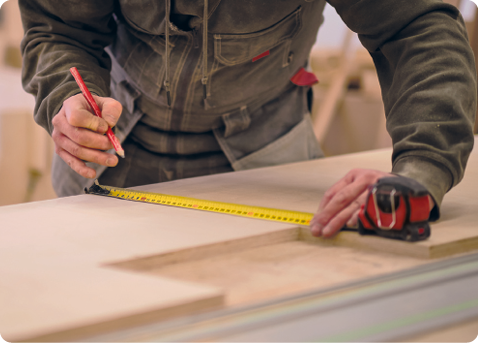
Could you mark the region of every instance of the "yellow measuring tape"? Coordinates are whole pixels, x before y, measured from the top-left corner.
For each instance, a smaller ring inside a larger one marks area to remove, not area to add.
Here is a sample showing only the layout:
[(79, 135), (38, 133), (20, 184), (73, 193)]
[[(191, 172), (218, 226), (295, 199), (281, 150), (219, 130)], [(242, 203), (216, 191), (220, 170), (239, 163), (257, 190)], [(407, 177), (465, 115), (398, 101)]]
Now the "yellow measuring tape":
[(313, 217), (313, 213), (302, 212), (270, 208), (229, 203), (205, 200), (187, 197), (140, 191), (101, 185), (95, 180), (95, 184), (88, 189), (85, 188), (85, 193), (99, 195), (133, 201), (172, 206), (211, 212), (234, 215), (243, 217), (261, 219), (285, 223), (291, 223), (301, 225), (308, 225)]

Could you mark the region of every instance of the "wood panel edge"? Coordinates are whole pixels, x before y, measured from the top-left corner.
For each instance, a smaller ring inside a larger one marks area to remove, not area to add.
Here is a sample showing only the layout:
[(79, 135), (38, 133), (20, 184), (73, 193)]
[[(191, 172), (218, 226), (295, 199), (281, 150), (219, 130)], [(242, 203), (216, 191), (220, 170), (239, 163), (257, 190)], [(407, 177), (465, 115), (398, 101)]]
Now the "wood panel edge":
[(359, 232), (342, 231), (334, 237), (325, 239), (312, 236), (308, 229), (302, 229), (300, 233), (300, 239), (312, 243), (324, 245), (330, 245), (347, 247), (370, 251), (382, 252), (391, 254), (424, 259), (430, 259), (430, 252), (427, 246), (420, 242), (408, 242), (384, 238), (376, 236), (362, 236), (357, 233)]
[(238, 252), (264, 246), (291, 241), (299, 239), (299, 227), (293, 227), (282, 230), (275, 231), (247, 237), (229, 240), (196, 247), (186, 248), (161, 254), (149, 256), (122, 261), (103, 264), (105, 266), (138, 271), (146, 271), (167, 265), (203, 259), (210, 257), (233, 252)]
[(473, 237), (450, 242), (430, 247), (430, 254), (431, 258), (440, 258), (472, 252), (478, 250), (478, 237)]

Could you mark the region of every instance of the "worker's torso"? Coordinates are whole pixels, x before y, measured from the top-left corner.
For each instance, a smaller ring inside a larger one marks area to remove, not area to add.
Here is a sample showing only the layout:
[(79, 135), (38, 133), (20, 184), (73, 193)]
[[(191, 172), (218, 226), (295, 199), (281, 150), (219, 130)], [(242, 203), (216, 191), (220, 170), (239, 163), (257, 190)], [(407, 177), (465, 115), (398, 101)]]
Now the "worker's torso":
[[(108, 50), (113, 59), (112, 82), (112, 94), (125, 106), (125, 112), (117, 127), (148, 149), (157, 153), (186, 155), (222, 150), (233, 165), (238, 160), (269, 145), (286, 134), (303, 121), (308, 111), (306, 99), (307, 88), (295, 86), (289, 79), (300, 69), (305, 66), (319, 27), (323, 20), (322, 14), (325, 0), (259, 1), (212, 0), (208, 2), (209, 10), (207, 44), (207, 105), (204, 104), (202, 79), (203, 75), (203, 1), (172, 1), (171, 8), (169, 39), (169, 49), (165, 49), (165, 4), (161, 1), (124, 1), (117, 13), (118, 31), (117, 39)], [(171, 106), (167, 106), (166, 93), (163, 84), (166, 72), (165, 54), (168, 50), (170, 62)], [(314, 147), (313, 152), (307, 151), (305, 156), (295, 158), (301, 160), (321, 155)], [(281, 155), (283, 162), (292, 161), (285, 150)], [(298, 133), (298, 137), (310, 134)], [(234, 169), (243, 169), (237, 165)], [(300, 156), (293, 152), (288, 154)]]

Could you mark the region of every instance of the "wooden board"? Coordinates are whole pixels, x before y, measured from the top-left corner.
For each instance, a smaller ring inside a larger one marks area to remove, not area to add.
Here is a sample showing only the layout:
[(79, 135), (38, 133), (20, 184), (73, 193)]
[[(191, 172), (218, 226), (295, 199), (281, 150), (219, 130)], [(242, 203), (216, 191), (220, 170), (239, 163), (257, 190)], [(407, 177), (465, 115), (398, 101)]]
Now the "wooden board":
[[(369, 168), (387, 171), (391, 169), (390, 157), (391, 153), (388, 148), (371, 152), (366, 152), (340, 156), (319, 160), (229, 174), (225, 174), (203, 178), (196, 178), (146, 186), (137, 188), (149, 191), (195, 197), (227, 202), (246, 203), (252, 205), (311, 212), (315, 212), (323, 194), (351, 168)], [(475, 176), (478, 175), (478, 152), (475, 148), (468, 163), (464, 179), (446, 195), (442, 205), (440, 221), (432, 223), (432, 235), (427, 241), (412, 243), (393, 240), (385, 240), (379, 237), (359, 236), (353, 233), (342, 232), (328, 243), (364, 249), (384, 251), (406, 256), (413, 256), (423, 258), (440, 258), (478, 249), (478, 181)], [(304, 231), (305, 239), (316, 240)], [(474, 144), (478, 143), (477, 135)]]
[(206, 258), (192, 259), (182, 262), (164, 265), (141, 270), (149, 274), (208, 285), (223, 288), (226, 306), (243, 306), (266, 301), (276, 297), (284, 297), (321, 288), (329, 288), (361, 279), (406, 269), (426, 263), (426, 260), (409, 257), (399, 257), (387, 253), (363, 251), (346, 247), (318, 244), (297, 240), (273, 244), (254, 248), (214, 255)]
[[(232, 292), (221, 282), (204, 281), (201, 271), (192, 279), (181, 277), (195, 264), (218, 263), (218, 257), (229, 253), (227, 259), (248, 268), (272, 268), (267, 259), (278, 259), (279, 273), (287, 273), (291, 262), (297, 267), (290, 275), (266, 278), (265, 284), (279, 282), (281, 286), (269, 296), (288, 294), (312, 287), (321, 287), (426, 263), (431, 256), (440, 258), (478, 249), (478, 185), (474, 176), (478, 173), (478, 154), (474, 152), (463, 182), (447, 196), (443, 204), (441, 222), (432, 225), (432, 237), (425, 242), (408, 243), (371, 237), (360, 237), (354, 232), (343, 232), (331, 240), (316, 239), (308, 235), (308, 231), (291, 225), (169, 207), (85, 195), (26, 204), (0, 207), (0, 333), (7, 341), (24, 340), (70, 340), (169, 317), (260, 299), (243, 297), (239, 288)], [(269, 168), (183, 180), (140, 187), (144, 190), (222, 201), (314, 212), (324, 192), (351, 168), (358, 167), (390, 170), (390, 150), (382, 150)], [(295, 278), (305, 278), (306, 270), (316, 268), (307, 288), (300, 282), (290, 283)], [(348, 271), (344, 267), (352, 255), (356, 265)], [(369, 268), (376, 258), (384, 263)], [(321, 274), (328, 275), (322, 284), (318, 281)], [(268, 295), (267, 286), (256, 291)], [(330, 253), (341, 257), (336, 259), (324, 257)], [(340, 268), (340, 273), (334, 276), (329, 271)], [(290, 251), (289, 260), (282, 252)], [(303, 254), (312, 258), (307, 262)]]
[(245, 219), (216, 217), (211, 213), (185, 213), (180, 209), (148, 205), (86, 195), (22, 205), (0, 207), (0, 261), (0, 290), (0, 333), (6, 341), (27, 340), (67, 340), (153, 320), (170, 315), (185, 314), (222, 305), (223, 291), (213, 287), (123, 271), (105, 266), (111, 262), (131, 259), (174, 250), (179, 250), (213, 242), (217, 243), (279, 229), (275, 223), (254, 223), (246, 228)]

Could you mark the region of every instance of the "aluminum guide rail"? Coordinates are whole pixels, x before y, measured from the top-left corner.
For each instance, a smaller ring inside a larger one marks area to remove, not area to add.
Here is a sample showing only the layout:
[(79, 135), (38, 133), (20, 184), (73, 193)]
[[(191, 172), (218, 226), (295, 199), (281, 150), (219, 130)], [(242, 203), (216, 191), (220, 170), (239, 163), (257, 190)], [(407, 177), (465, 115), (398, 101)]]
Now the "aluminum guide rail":
[(139, 327), (99, 336), (91, 337), (89, 341), (248, 341), (322, 341), (326, 342), (389, 341), (397, 340), (478, 317), (478, 253), (435, 262), (408, 270), (353, 282), (336, 287), (309, 292), (240, 308), (222, 310)]

